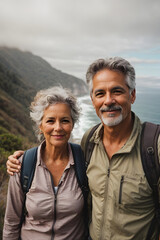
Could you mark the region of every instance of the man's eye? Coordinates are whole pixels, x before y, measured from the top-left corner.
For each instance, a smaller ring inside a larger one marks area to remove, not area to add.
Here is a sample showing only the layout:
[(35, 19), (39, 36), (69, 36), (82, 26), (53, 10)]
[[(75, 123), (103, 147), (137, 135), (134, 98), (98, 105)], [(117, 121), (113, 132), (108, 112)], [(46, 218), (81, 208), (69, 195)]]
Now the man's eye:
[(114, 90), (113, 93), (116, 94), (122, 94), (123, 93), (122, 90)]
[(101, 92), (97, 92), (95, 95), (96, 97), (100, 97), (104, 95), (105, 94)]

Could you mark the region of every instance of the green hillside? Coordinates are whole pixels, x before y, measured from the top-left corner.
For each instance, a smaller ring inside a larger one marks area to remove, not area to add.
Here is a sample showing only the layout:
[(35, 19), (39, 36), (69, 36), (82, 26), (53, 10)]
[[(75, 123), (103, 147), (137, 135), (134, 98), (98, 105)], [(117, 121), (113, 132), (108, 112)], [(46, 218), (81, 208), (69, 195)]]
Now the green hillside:
[(31, 121), (29, 117), (29, 110), (28, 108), (36, 92), (35, 89), (32, 88), (25, 84), (18, 75), (5, 67), (0, 63), (0, 126), (1, 126), (6, 129), (10, 132), (14, 134), (19, 135), (26, 137), (27, 137), (31, 140), (35, 140), (34, 135), (32, 129), (32, 125)]
[(70, 88), (74, 94), (78, 96), (81, 95), (88, 93), (88, 90), (86, 85), (84, 81), (68, 74), (62, 72), (54, 68), (47, 62), (45, 60), (38, 56), (36, 56), (29, 52), (23, 52), (17, 49), (2, 48), (1, 46), (0, 51), (0, 62), (1, 62), (8, 68), (19, 75), (23, 80), (25, 82), (36, 89), (36, 91), (40, 89), (46, 88), (57, 85), (62, 85), (63, 87)]

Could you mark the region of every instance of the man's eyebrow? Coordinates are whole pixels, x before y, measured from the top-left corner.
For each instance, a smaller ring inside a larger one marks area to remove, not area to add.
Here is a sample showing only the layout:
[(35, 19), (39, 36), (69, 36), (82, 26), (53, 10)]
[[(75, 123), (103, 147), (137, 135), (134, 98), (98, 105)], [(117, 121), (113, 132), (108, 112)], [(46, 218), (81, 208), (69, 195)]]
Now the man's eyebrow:
[[(121, 90), (125, 91), (126, 90), (122, 87), (120, 86), (116, 86), (112, 88), (111, 87), (111, 91), (116, 90)], [(94, 91), (94, 95), (95, 94), (99, 92), (104, 92), (106, 90), (102, 89), (97, 89)], [(127, 87), (128, 87), (128, 86), (127, 85)]]
[(111, 89), (113, 90), (121, 90), (125, 91), (126, 90), (122, 87), (120, 86), (116, 86)]
[(98, 89), (94, 91), (94, 95), (95, 94), (98, 92), (103, 92), (105, 90), (103, 89)]

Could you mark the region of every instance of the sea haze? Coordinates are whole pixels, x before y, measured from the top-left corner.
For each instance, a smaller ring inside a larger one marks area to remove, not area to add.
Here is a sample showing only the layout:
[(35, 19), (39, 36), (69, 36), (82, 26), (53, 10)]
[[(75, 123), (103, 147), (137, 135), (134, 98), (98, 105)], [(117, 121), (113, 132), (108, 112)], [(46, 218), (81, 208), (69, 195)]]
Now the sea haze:
[[(134, 111), (139, 117), (142, 121), (149, 121), (155, 123), (160, 124), (160, 88), (154, 89), (145, 88), (137, 90), (135, 103), (132, 106), (132, 111)], [(85, 96), (81, 97), (78, 98), (79, 104), (82, 110), (82, 112), (79, 123), (75, 125), (72, 135), (72, 138), (77, 141), (82, 138), (83, 135), (86, 130), (95, 125), (100, 121), (96, 114), (91, 102), (89, 94)]]

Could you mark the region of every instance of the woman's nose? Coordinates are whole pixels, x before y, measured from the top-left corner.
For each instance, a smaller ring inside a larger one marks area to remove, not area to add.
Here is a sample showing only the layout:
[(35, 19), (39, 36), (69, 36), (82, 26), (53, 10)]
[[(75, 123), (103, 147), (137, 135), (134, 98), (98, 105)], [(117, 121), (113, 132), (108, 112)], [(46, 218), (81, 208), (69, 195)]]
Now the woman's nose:
[(56, 123), (55, 121), (55, 127), (54, 125), (55, 130), (61, 130), (62, 128), (61, 124), (58, 120)]

